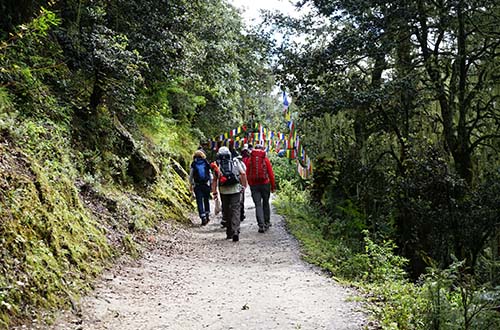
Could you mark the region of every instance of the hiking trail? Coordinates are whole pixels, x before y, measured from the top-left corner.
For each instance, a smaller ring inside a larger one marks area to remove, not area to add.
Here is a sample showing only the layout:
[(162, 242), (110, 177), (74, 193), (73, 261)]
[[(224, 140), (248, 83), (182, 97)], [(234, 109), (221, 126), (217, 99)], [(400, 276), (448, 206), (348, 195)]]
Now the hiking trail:
[(282, 216), (272, 213), (272, 227), (266, 233), (259, 233), (249, 187), (246, 193), (245, 207), (246, 219), (242, 223), (239, 243), (225, 239), (225, 229), (220, 227), (220, 215), (212, 218), (208, 225), (201, 227), (199, 218), (193, 215), (191, 228), (177, 228), (167, 225), (165, 231), (156, 237), (155, 241), (140, 259), (117, 264), (103, 274), (97, 282), (95, 290), (79, 302), (76, 312), (67, 311), (60, 314), (52, 326), (33, 326), (33, 329), (111, 330), (210, 329), (320, 329), (347, 330), (362, 329), (368, 324), (361, 304), (355, 301), (356, 291), (341, 286), (317, 268), (301, 260), (298, 243), (286, 230)]

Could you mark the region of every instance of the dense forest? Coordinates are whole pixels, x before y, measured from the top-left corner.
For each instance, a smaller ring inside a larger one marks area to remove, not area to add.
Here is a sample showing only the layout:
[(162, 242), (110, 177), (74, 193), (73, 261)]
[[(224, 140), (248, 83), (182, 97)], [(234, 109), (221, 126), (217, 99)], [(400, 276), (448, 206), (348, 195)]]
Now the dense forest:
[(161, 220), (187, 221), (187, 215), (193, 208), (187, 183), (186, 170), (199, 143), (245, 120), (250, 111), (256, 120), (269, 104), (270, 92), (274, 84), (269, 66), (264, 64), (270, 44), (264, 38), (244, 29), (239, 13), (225, 1), (44, 1), (12, 1), (0, 1), (0, 252), (0, 329), (11, 323), (17, 318), (32, 317), (38, 308), (58, 308), (78, 299), (78, 295), (91, 287), (91, 279), (114, 259), (125, 253), (140, 255), (140, 242)]
[[(494, 329), (500, 327), (500, 26), (500, 5), (494, 0), (341, 1), (299, 0), (295, 5), (304, 13), (299, 19), (268, 11), (261, 27), (245, 27), (241, 14), (227, 0), (106, 0), (2, 0), (0, 10), (0, 328), (40, 316), (39, 312), (69, 306), (92, 287), (92, 279), (122, 254), (140, 255), (145, 237), (163, 221), (187, 222), (187, 214), (193, 210), (186, 178), (192, 152), (202, 143), (235, 127), (259, 122), (277, 130), (287, 130), (274, 89), (279, 85), (294, 100), (290, 106), (302, 142), (314, 164), (313, 176), (305, 179), (296, 173), (296, 161), (270, 153), (279, 185), (275, 206), (287, 219), (289, 229), (301, 242), (307, 259), (363, 290), (381, 329)], [(278, 33), (284, 37), (278, 43), (274, 37)]]
[[(414, 329), (492, 329), (498, 327), (500, 227), (500, 155), (499, 60), (500, 30), (498, 26), (500, 7), (497, 1), (368, 1), (297, 1), (306, 13), (300, 20), (269, 13), (268, 19), (277, 31), (292, 37), (278, 50), (277, 76), (295, 95), (303, 142), (315, 160), (315, 170), (308, 197), (322, 206), (322, 217), (309, 217), (309, 221), (316, 222), (317, 236), (298, 228), (305, 237), (321, 237), (330, 248), (311, 256), (339, 276), (355, 277), (386, 285), (380, 294), (390, 307), (380, 313), (387, 328)], [(401, 281), (396, 269), (402, 270), (415, 285), (406, 296), (407, 280)], [(386, 287), (392, 278), (398, 280), (392, 291)], [(286, 213), (294, 213), (293, 206), (285, 204)]]

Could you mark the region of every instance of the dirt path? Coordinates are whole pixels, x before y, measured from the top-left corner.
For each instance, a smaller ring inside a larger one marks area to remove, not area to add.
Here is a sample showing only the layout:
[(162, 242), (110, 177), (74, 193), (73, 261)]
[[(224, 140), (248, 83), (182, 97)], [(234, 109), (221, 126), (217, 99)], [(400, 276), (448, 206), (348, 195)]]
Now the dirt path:
[(117, 267), (103, 275), (94, 292), (81, 302), (81, 311), (76, 315), (68, 313), (60, 317), (54, 326), (46, 329), (93, 329), (135, 330), (142, 329), (312, 329), (362, 329), (366, 318), (360, 311), (360, 305), (352, 301), (353, 292), (340, 286), (313, 267), (300, 260), (297, 242), (286, 232), (282, 218), (274, 214), (272, 220), (273, 226), (264, 234), (258, 233), (253, 204), (247, 192), (246, 205), (247, 219), (243, 222), (239, 242), (233, 242), (225, 239), (225, 231), (220, 225), (220, 218), (214, 219), (205, 227), (200, 227), (197, 218), (192, 228), (176, 231), (175, 236), (160, 237), (155, 248), (147, 252), (143, 258), (131, 264)]

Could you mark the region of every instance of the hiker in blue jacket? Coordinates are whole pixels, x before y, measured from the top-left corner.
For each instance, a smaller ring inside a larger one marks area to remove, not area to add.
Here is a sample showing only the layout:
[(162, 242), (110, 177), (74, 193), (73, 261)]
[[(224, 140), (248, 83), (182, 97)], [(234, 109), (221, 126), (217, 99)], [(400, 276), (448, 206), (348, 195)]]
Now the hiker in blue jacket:
[(194, 192), (196, 199), (198, 212), (201, 219), (201, 225), (204, 226), (210, 221), (209, 217), (210, 211), (210, 204), (211, 178), (210, 165), (206, 159), (206, 155), (202, 150), (198, 149), (193, 153), (193, 161), (191, 164), (189, 179), (191, 192)]

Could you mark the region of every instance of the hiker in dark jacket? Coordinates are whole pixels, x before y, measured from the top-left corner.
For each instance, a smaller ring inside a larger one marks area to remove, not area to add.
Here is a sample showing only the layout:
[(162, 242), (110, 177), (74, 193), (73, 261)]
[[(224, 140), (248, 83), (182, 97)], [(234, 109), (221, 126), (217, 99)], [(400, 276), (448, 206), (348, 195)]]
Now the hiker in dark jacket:
[(271, 192), (275, 192), (275, 179), (273, 170), (270, 162), (262, 145), (256, 145), (251, 152), (250, 157), (246, 159), (246, 171), (248, 183), (250, 187), (253, 201), (255, 205), (257, 222), (259, 227), (258, 232), (263, 233), (271, 227), (270, 216), (270, 208), (269, 201)]
[(191, 192), (194, 192), (197, 204), (198, 213), (201, 219), (201, 225), (204, 226), (210, 221), (209, 217), (210, 213), (210, 203), (211, 177), (210, 165), (206, 159), (205, 153), (201, 149), (194, 151), (193, 157), (193, 161), (191, 165), (189, 179)]

